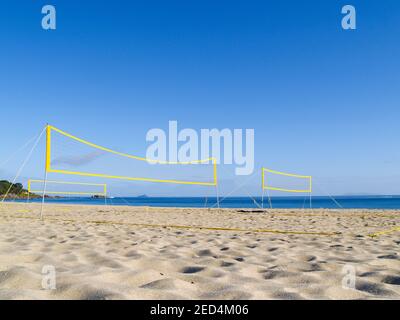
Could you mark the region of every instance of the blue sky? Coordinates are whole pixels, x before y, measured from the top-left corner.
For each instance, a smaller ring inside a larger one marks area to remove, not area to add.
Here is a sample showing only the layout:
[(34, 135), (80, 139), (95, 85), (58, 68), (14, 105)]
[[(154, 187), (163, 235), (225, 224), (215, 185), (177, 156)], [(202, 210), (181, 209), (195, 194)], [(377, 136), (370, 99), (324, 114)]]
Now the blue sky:
[[(169, 120), (177, 120), (181, 128), (254, 128), (256, 169), (264, 166), (279, 170), (313, 175), (322, 188), (332, 194), (359, 194), (363, 193), (400, 194), (399, 107), (400, 61), (400, 3), (394, 0), (348, 1), (112, 1), (2, 1), (0, 13), (0, 102), (3, 138), (0, 148), (0, 162), (48, 123), (111, 148), (143, 156), (149, 143), (145, 141), (146, 132), (153, 127), (167, 129)], [(165, 187), (152, 184), (121, 183), (116, 189), (116, 193), (133, 195), (137, 193), (162, 194)], [(57, 31), (44, 31), (41, 27), (41, 6), (52, 3), (57, 8)], [(341, 7), (346, 4), (355, 5), (357, 12), (357, 31), (341, 30)], [(233, 169), (227, 166), (220, 174), (222, 194), (227, 194), (247, 179), (228, 174)], [(42, 155), (34, 156), (22, 176), (41, 176)], [(259, 193), (259, 178), (256, 174), (252, 179), (233, 194)], [(177, 195), (194, 195), (205, 191), (187, 187), (175, 189)], [(0, 171), (5, 178), (11, 178), (19, 159)]]

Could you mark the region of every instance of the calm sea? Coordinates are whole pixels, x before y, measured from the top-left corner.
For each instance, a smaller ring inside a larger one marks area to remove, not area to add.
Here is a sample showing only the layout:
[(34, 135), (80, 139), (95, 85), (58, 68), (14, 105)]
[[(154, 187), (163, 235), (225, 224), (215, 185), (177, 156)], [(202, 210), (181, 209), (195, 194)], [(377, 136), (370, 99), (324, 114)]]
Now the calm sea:
[[(129, 197), (124, 198), (120, 197), (101, 199), (81, 198), (70, 198), (46, 199), (46, 203), (75, 204), (102, 205), (106, 203), (110, 205), (150, 206), (159, 207), (216, 207), (216, 198), (194, 197), (151, 197), (147, 198)], [(316, 196), (312, 198), (312, 208), (347, 208), (384, 209), (400, 209), (400, 196), (335, 196), (336, 204), (330, 197), (320, 197)], [(253, 199), (246, 197), (233, 197), (225, 198), (221, 197), (220, 207), (225, 208), (259, 208), (261, 205), (261, 198), (257, 197)], [(310, 199), (302, 197), (272, 197), (271, 202), (272, 208), (310, 208)], [(268, 199), (264, 198), (264, 208), (269, 207)], [(40, 200), (34, 200), (30, 202), (40, 202)], [(17, 202), (25, 202), (21, 200)]]

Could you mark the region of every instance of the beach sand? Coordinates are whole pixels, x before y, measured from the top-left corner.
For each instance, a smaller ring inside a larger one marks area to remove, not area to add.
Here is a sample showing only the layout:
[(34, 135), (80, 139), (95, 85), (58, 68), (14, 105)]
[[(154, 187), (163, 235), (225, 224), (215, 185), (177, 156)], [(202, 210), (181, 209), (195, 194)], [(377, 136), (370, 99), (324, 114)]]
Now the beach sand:
[[(46, 205), (44, 209), (44, 221), (39, 220), (40, 205), (34, 204), (16, 204), (6, 203), (0, 206), (0, 299), (293, 299), (400, 299), (400, 211), (384, 210), (270, 210), (266, 212), (232, 209), (200, 209), (57, 205)], [(43, 289), (43, 266), (53, 266), (56, 271), (56, 290)], [(355, 288), (348, 288), (348, 276), (349, 270), (355, 272)], [(375, 237), (368, 236), (384, 230), (393, 230)]]

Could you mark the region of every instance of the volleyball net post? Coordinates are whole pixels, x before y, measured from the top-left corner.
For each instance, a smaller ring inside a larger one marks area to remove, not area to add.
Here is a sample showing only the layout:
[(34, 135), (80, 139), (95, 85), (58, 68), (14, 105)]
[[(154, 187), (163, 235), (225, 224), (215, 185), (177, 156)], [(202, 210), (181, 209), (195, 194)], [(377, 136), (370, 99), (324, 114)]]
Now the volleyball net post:
[[(47, 183), (48, 173), (48, 168), (50, 164), (50, 160), (51, 136), (51, 128), (49, 124), (47, 124), (46, 127), (46, 145), (45, 160), (44, 181), (44, 186), (42, 196), (42, 200), (40, 212), (40, 220), (43, 220), (43, 214), (45, 199)], [(29, 194), (29, 190), (28, 188), (28, 192)], [(28, 184), (29, 186), (29, 181)]]

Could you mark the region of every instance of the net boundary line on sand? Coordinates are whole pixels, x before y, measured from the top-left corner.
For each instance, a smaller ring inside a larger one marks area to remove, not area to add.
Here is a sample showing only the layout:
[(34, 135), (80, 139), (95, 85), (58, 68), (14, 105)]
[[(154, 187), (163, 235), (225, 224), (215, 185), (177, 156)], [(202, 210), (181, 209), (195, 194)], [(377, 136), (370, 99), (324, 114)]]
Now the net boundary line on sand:
[[(292, 217), (296, 217), (296, 214), (278, 214), (270, 213), (271, 216), (276, 215), (274, 216)], [(306, 214), (301, 216), (302, 217), (325, 217), (325, 215), (323, 214)], [(370, 217), (377, 218), (392, 218), (395, 216), (391, 215), (374, 215)], [(19, 211), (15, 213), (29, 213), (32, 211), (26, 210), (19, 210)], [(69, 210), (64, 208), (59, 208), (56, 210), (64, 212), (69, 212)], [(366, 216), (362, 215), (355, 215), (353, 217), (359, 218), (363, 218)], [(154, 208), (152, 207), (145, 207), (146, 210), (151, 210)], [(246, 212), (240, 212), (237, 214), (246, 214)], [(396, 228), (398, 227), (394, 227), (394, 228), (389, 230), (397, 229)], [(5, 213), (7, 212), (5, 212), (0, 210), (0, 212)], [(335, 216), (331, 218), (337, 218), (337, 216)]]
[[(197, 230), (224, 231), (240, 232), (261, 233), (281, 234), (296, 235), (324, 236), (338, 236), (342, 233), (328, 232), (318, 232), (296, 231), (283, 230), (265, 229), (249, 229), (235, 228), (215, 227), (197, 226), (175, 225), (149, 224), (145, 224), (114, 221), (98, 220), (86, 220), (64, 219), (56, 219), (47, 217), (44, 221), (48, 220), (53, 221), (67, 222), (80, 223), (107, 224), (112, 225), (129, 225), (138, 227), (155, 228), (172, 228), (176, 229)], [(37, 217), (23, 216), (18, 217), (13, 217), (11, 218), (24, 219), (32, 219), (37, 220)]]
[[(390, 214), (370, 213), (367, 214), (363, 213), (352, 214), (347, 216), (340, 212), (331, 218), (345, 217), (349, 216), (353, 217), (362, 218), (368, 217), (379, 218), (392, 218), (400, 215), (397, 213)], [(287, 212), (279, 213), (268, 211), (267, 209), (263, 209), (264, 213), (268, 213), (269, 216), (284, 216), (295, 217), (299, 215), (296, 213), (291, 213)], [(163, 207), (141, 206), (130, 206), (131, 208), (140, 209), (140, 208), (148, 210), (168, 210), (172, 207)], [(214, 208), (194, 208), (178, 207), (174, 207), (174, 210), (180, 210), (180, 211), (189, 209), (214, 210), (224, 211), (225, 210), (231, 210), (231, 208), (222, 208), (218, 209)], [(52, 203), (48, 205), (54, 206), (58, 206), (56, 210), (63, 211), (68, 211), (70, 210), (69, 206), (75, 206), (70, 204), (60, 204)], [(302, 212), (301, 217), (324, 217), (327, 215), (323, 213), (313, 213), (303, 214)], [(239, 208), (235, 208), (232, 210), (237, 210), (240, 212), (235, 212), (235, 214), (245, 214), (252, 213), (252, 209), (247, 210)], [(9, 202), (5, 202), (3, 206), (10, 205), (19, 205), (23, 206), (27, 203)], [(29, 213), (33, 211), (26, 209), (20, 209), (15, 213)], [(6, 213), (4, 212), (0, 207), (0, 212)], [(228, 214), (231, 212), (227, 211), (226, 213)], [(30, 203), (30, 204), (37, 205), (34, 203)]]
[[(319, 232), (297, 231), (284, 230), (264, 229), (250, 229), (236, 228), (214, 227), (196, 226), (174, 225), (143, 224), (124, 222), (100, 220), (85, 220), (63, 219), (56, 219), (48, 217), (46, 220), (67, 222), (79, 222), (99, 224), (130, 225), (140, 227), (170, 228), (187, 229), (209, 230), (218, 231), (248, 232), (259, 233), (288, 234), (323, 236), (329, 236), (350, 235), (339, 232)], [(364, 235), (372, 238), (376, 238), (382, 235), (388, 234), (400, 231), (400, 226), (395, 226), (392, 228)], [(392, 218), (399, 216), (395, 214), (390, 215), (370, 214), (370, 216), (377, 218)], [(33, 216), (0, 216), (2, 218), (37, 219)], [(290, 216), (296, 216), (296, 214), (288, 213), (278, 213), (275, 215)], [(23, 209), (16, 212), (18, 213), (25, 214), (33, 211)], [(323, 214), (309, 214), (306, 216), (323, 216)], [(361, 218), (366, 216), (365, 214), (360, 214), (357, 216)], [(0, 213), (7, 213), (1, 209), (0, 209)], [(64, 210), (62, 211), (68, 210), (67, 208), (58, 208)], [(153, 208), (151, 207), (146, 207), (146, 210)], [(242, 212), (240, 213), (244, 214), (247, 212)], [(183, 207), (178, 209), (184, 209)]]
[(379, 237), (379, 236), (388, 234), (393, 233), (399, 231), (400, 231), (400, 226), (396, 226), (398, 227), (393, 227), (395, 228), (388, 229), (374, 233), (370, 234), (368, 234), (368, 236), (374, 238)]
[[(95, 220), (85, 220), (63, 219), (56, 219), (47, 217), (45, 220), (67, 222), (78, 222), (98, 224), (123, 225), (129, 225), (138, 227), (159, 228), (166, 228), (185, 229), (190, 230), (190, 229), (218, 231), (246, 232), (259, 233), (283, 234), (296, 235), (330, 236), (343, 236), (347, 235), (339, 232), (318, 232), (296, 231), (283, 230), (265, 229), (248, 229), (236, 228), (214, 227), (196, 226), (174, 225), (141, 224), (136, 223), (122, 222), (117, 221)], [(383, 235), (395, 232), (400, 231), (400, 227), (395, 227), (393, 228), (365, 235), (372, 238), (376, 238)], [(28, 216), (10, 217), (11, 216), (5, 217), (4, 216), (0, 218), (34, 219), (35, 220), (37, 218)]]

